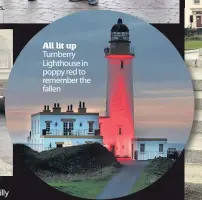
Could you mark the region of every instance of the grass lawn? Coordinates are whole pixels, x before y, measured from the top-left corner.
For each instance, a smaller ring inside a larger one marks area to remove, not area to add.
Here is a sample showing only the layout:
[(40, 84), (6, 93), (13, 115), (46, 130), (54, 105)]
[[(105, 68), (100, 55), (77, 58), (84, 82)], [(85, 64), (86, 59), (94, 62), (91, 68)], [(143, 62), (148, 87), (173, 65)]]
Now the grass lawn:
[(131, 190), (131, 193), (134, 193), (139, 191), (149, 186), (156, 181), (167, 172), (167, 171), (172, 165), (172, 161), (166, 158), (159, 158), (161, 157), (150, 160), (149, 164), (146, 167), (139, 177)]
[(43, 171), (38, 174), (39, 177), (50, 186), (60, 191), (68, 194), (73, 196), (85, 198), (90, 199), (96, 199), (96, 198), (102, 191), (109, 181), (114, 175), (120, 171), (121, 167), (121, 166), (117, 168), (112, 166), (108, 166), (110, 167), (105, 167), (101, 169), (96, 170), (98, 171), (90, 172), (90, 171), (85, 174), (56, 174)]
[(136, 183), (133, 187), (131, 193), (134, 193), (139, 191), (149, 186), (150, 184), (148, 181), (147, 174), (143, 172), (140, 176)]
[(185, 50), (192, 50), (202, 48), (202, 41), (197, 40), (199, 41), (189, 40), (187, 41), (185, 41)]
[(86, 180), (68, 181), (63, 181), (47, 182), (47, 184), (65, 193), (67, 193), (74, 196), (86, 198), (91, 199), (95, 199), (98, 194), (101, 193), (101, 192), (108, 182), (111, 177), (109, 177), (104, 179)]

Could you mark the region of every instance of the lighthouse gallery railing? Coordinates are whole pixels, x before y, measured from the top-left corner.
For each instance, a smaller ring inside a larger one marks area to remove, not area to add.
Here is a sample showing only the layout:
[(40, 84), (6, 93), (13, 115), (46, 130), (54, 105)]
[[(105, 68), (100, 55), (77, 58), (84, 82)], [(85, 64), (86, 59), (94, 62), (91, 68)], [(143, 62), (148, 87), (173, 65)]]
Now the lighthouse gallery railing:
[(74, 130), (69, 129), (65, 130), (57, 129), (50, 129), (49, 131), (45, 130), (43, 130), (41, 134), (44, 135), (62, 136), (87, 136), (100, 135), (100, 130), (98, 129), (88, 130), (90, 129), (72, 129)]

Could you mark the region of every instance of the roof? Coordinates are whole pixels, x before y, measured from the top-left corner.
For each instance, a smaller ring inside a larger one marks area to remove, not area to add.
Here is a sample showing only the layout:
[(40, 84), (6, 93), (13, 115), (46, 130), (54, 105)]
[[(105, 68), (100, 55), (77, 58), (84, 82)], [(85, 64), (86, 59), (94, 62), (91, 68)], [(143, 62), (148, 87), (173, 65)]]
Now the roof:
[(99, 115), (99, 113), (85, 113), (71, 112), (39, 112), (31, 115), (33, 118), (33, 116), (42, 115)]
[(129, 32), (129, 31), (128, 27), (124, 24), (123, 23), (121, 18), (119, 18), (117, 22), (117, 24), (116, 24), (112, 27), (111, 32)]
[(167, 138), (136, 138), (132, 140), (141, 141), (167, 141)]

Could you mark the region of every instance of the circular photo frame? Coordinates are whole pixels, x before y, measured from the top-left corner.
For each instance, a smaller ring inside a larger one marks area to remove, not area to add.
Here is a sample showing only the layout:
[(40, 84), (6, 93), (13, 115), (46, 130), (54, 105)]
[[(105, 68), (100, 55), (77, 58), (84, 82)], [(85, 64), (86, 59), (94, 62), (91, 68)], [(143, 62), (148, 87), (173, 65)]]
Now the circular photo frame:
[(110, 11), (84, 11), (62, 18), (42, 29), (24, 48), (17, 59), (11, 73), (6, 94), (6, 114), (9, 131), (14, 141), (14, 155), (18, 148), (24, 150), (24, 159), (28, 167), (41, 179), (51, 186), (70, 195), (92, 199), (105, 199), (122, 197), (136, 192), (145, 188), (155, 182), (169, 170), (182, 152), (190, 134), (194, 112), (194, 98), (190, 75), (179, 53), (168, 39), (154, 27), (135, 17), (122, 13)]

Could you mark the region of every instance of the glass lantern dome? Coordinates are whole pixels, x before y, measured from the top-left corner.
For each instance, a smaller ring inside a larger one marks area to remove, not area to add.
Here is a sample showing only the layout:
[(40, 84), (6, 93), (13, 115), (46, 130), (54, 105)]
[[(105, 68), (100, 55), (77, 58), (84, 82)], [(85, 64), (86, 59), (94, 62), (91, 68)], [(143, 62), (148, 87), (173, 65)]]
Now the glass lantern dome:
[(111, 41), (129, 41), (129, 31), (128, 27), (124, 24), (123, 23), (122, 19), (120, 17), (117, 22), (118, 23), (114, 25), (111, 30)]

